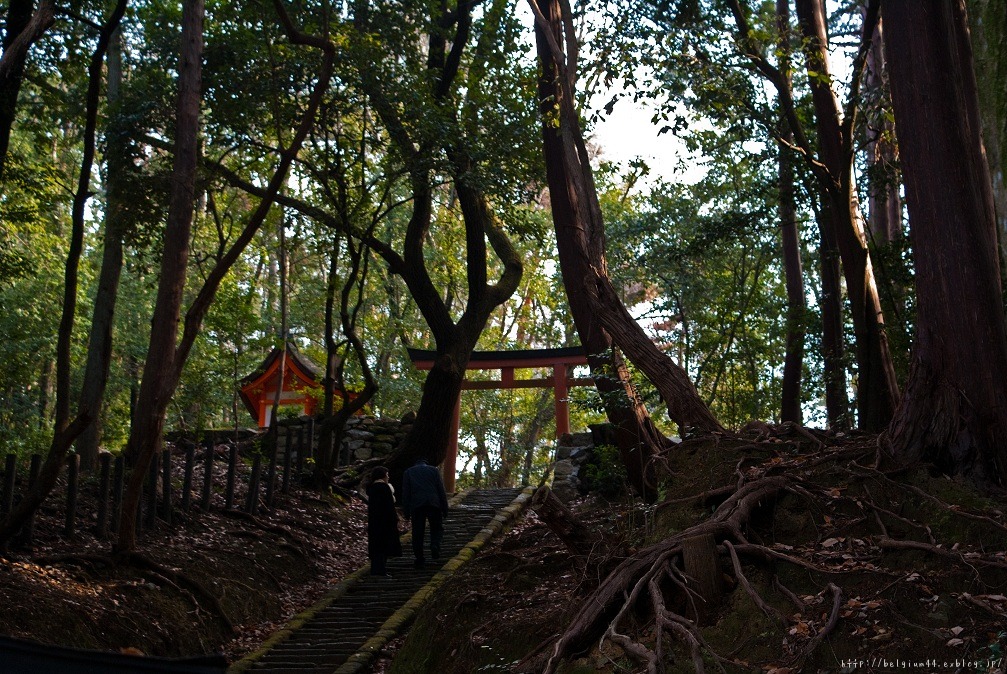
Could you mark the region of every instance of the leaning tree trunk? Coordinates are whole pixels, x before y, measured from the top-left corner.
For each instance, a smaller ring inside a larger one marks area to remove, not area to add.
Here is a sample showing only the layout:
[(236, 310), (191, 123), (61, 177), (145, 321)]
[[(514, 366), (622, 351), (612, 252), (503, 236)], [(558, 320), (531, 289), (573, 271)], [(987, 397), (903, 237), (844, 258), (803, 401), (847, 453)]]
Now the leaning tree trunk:
[(819, 157), (827, 172), (815, 171), (822, 189), (823, 209), (827, 210), (841, 257), (856, 339), (858, 424), (862, 429), (878, 431), (887, 425), (898, 398), (898, 387), (884, 326), (884, 320), (862, 222), (856, 200), (852, 175), (851, 120), (845, 120), (830, 84), (827, 32), (824, 3), (820, 0), (798, 0), (796, 5), (804, 36), (806, 64), (814, 106), (819, 148)]
[(964, 0), (936, 0), (923, 4), (910, 0), (885, 0), (882, 8), (886, 29), (886, 46), (915, 260), (918, 316), (915, 348), (906, 393), (890, 428), (896, 456), (906, 461), (928, 460), (980, 483), (1007, 484), (1007, 340), (997, 252), (997, 238), (990, 175), (984, 156), (978, 100)]
[[(538, 85), (543, 118), (543, 140), (551, 204), (563, 279), (573, 317), (611, 420), (616, 425), (622, 458), (633, 486), (644, 496), (654, 496), (654, 486), (648, 476), (652, 457), (662, 450), (663, 439), (654, 427), (617, 356), (616, 347), (624, 352), (658, 389), (668, 406), (669, 414), (682, 430), (715, 431), (723, 430), (699, 396), (687, 374), (658, 349), (623, 305), (606, 271), (604, 223), (573, 98), (576, 43), (569, 15), (564, 15), (560, 0), (530, 1), (536, 16), (536, 39), (542, 72)], [(622, 392), (617, 401), (611, 394), (614, 389)]]

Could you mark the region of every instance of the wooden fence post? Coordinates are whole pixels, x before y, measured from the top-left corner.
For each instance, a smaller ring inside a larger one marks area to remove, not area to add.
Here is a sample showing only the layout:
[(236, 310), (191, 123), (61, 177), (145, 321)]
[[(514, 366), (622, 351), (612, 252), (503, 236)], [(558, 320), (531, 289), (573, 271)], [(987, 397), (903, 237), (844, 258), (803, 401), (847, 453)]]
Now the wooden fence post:
[(170, 526), (172, 523), (172, 498), (171, 475), (171, 450), (166, 448), (162, 453), (162, 497), (163, 501), (162, 510), (162, 515), (165, 522)]
[(191, 442), (186, 442), (185, 447), (185, 457), (181, 504), (182, 511), (186, 513), (190, 512), (191, 502), (191, 495), (195, 454), (195, 444)]
[(9, 513), (12, 509), (16, 474), (17, 455), (13, 452), (6, 455), (5, 464), (5, 471), (2, 495), (0, 495), (0, 514), (5, 515)]
[(299, 430), (299, 437), (296, 458), (294, 465), (296, 471), (299, 475), (304, 467), (304, 454), (303, 435), (304, 427), (303, 424)]
[(258, 495), (262, 466), (261, 467), (262, 459), (261, 454), (256, 453), (253, 460), (253, 464), (246, 501), (246, 512), (252, 515), (256, 513), (258, 502)]
[(306, 448), (304, 454), (306, 460), (311, 459), (313, 456), (314, 439), (315, 427), (315, 421), (313, 417), (309, 417), (308, 421), (306, 435)]
[[(275, 482), (279, 448), (279, 429), (277, 429), (276, 440), (271, 449), (266, 475), (266, 479), (265, 500), (267, 507), (272, 508), (274, 503)], [(288, 425), (286, 434), (286, 438), (289, 448), (290, 432), (290, 428)]]
[(238, 449), (237, 439), (229, 448), (225, 502), (225, 509), (229, 510), (233, 508), (234, 503), (238, 453)]
[(121, 454), (115, 458), (112, 485), (112, 509), (111, 526), (114, 531), (118, 532), (121, 520), (121, 511), (123, 498), (125, 471), (125, 457)]
[(156, 523), (157, 507), (157, 490), (159, 459), (159, 455), (155, 452), (151, 459), (147, 481), (147, 506), (145, 524), (146, 529), (153, 529)]
[(214, 458), (214, 440), (213, 442), (212, 432), (210, 438), (206, 440), (205, 444), (203, 485), (200, 508), (205, 512), (209, 511), (211, 499), (213, 462)]
[(108, 524), (108, 511), (111, 465), (112, 455), (106, 452), (99, 453), (99, 472), (98, 505), (96, 520), (95, 534), (97, 538), (103, 539), (107, 536)]
[[(290, 476), (292, 464), (293, 448), (288, 437), (288, 444), (284, 456), (282, 489), (282, 493), (286, 494), (290, 494)], [(300, 456), (303, 445), (303, 426), (298, 428), (298, 456)]]
[[(28, 484), (28, 488), (31, 488), (38, 478), (41, 469), (42, 457), (38, 454), (32, 454), (30, 461)], [(34, 530), (35, 514), (32, 513), (25, 524), (19, 537), (19, 543), (26, 545), (30, 544)]]
[(75, 453), (67, 456), (67, 477), (68, 483), (64, 532), (64, 536), (69, 539), (73, 537), (75, 533), (76, 523), (76, 515), (79, 487), (80, 455)]

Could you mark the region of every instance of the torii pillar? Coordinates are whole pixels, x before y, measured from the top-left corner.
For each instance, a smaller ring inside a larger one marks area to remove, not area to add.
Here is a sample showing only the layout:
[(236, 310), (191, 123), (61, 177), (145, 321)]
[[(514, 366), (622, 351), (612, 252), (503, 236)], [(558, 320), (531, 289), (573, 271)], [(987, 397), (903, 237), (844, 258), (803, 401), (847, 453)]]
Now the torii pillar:
[[(467, 370), (498, 369), (502, 372), (499, 380), (463, 380), (461, 390), (487, 390), (525, 388), (554, 388), (556, 438), (570, 432), (568, 391), (571, 386), (593, 385), (593, 378), (572, 378), (568, 376), (568, 368), (578, 365), (587, 365), (587, 359), (582, 347), (512, 351), (477, 351), (472, 353)], [(445, 488), (448, 492), (454, 492), (460, 418), (460, 394), (455, 403), (452, 418), (452, 427), (444, 460), (441, 467)], [(408, 349), (410, 358), (417, 369), (428, 370), (432, 368), (436, 352)], [(541, 369), (552, 368), (552, 377), (533, 379), (515, 379), (515, 369)]]

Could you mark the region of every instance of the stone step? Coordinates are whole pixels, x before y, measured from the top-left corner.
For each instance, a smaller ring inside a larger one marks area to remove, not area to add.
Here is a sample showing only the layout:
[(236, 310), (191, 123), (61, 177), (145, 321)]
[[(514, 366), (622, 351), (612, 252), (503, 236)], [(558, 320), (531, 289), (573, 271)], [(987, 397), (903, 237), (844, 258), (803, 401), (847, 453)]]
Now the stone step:
[(510, 504), (521, 491), (517, 489), (502, 490), (478, 490), (469, 493), (461, 503), (454, 506), (445, 522), (445, 533), (442, 543), (442, 560), (429, 561), (423, 570), (413, 568), (411, 547), (406, 544), (403, 557), (389, 560), (388, 569), (391, 578), (377, 578), (365, 577), (351, 587), (334, 603), (321, 611), (286, 640), (275, 647), (251, 666), (250, 671), (271, 674), (311, 674), (324, 672), (330, 674), (360, 649), (363, 644), (376, 633), (388, 618), (404, 604), (437, 573), (443, 563), (454, 556), (491, 522), (500, 509)]

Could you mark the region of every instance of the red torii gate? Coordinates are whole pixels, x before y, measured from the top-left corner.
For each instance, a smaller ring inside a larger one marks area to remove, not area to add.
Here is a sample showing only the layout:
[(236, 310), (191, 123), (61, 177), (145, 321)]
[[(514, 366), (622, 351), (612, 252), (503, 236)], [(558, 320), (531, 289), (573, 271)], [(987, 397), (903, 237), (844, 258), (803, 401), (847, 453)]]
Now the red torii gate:
[[(488, 390), (522, 388), (553, 388), (557, 439), (570, 431), (568, 389), (572, 386), (591, 385), (595, 382), (590, 377), (576, 378), (568, 377), (568, 368), (587, 364), (587, 358), (582, 347), (573, 347), (512, 351), (473, 351), (466, 370), (500, 369), (501, 377), (497, 380), (463, 380), (461, 390)], [(454, 492), (460, 416), (460, 395), (454, 409), (451, 432), (442, 470), (446, 491)], [(419, 370), (428, 370), (432, 368), (436, 355), (434, 351), (409, 348), (408, 352), (413, 365)], [(515, 379), (514, 369), (529, 369), (534, 368), (552, 368), (552, 377), (532, 379)]]

